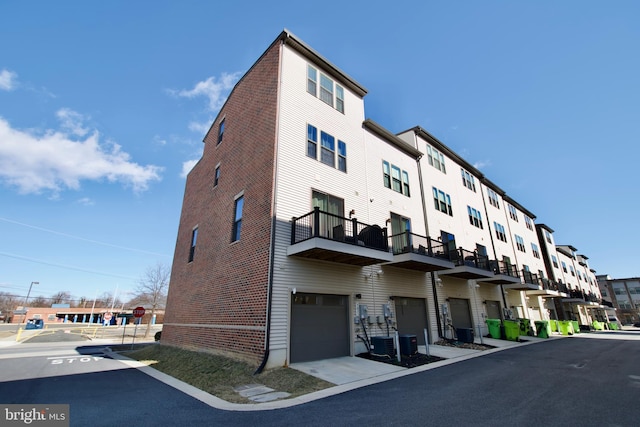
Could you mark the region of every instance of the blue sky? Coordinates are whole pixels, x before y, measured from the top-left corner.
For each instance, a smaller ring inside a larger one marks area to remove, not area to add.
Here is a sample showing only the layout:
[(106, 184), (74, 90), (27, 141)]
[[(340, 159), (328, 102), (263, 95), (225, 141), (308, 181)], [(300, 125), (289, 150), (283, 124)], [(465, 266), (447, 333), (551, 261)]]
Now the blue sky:
[(598, 272), (620, 278), (640, 275), (634, 253), (640, 237), (637, 219), (639, 196), (635, 177), (640, 137), (640, 24), (640, 5), (634, 1), (567, 1), (516, 2), (512, 1), (406, 2), (298, 2), (218, 2), (188, 1), (174, 2), (0, 1), (0, 291), (25, 295), (32, 281), (37, 281), (31, 296), (67, 291), (79, 298), (116, 291), (125, 300), (147, 268), (158, 263), (171, 264), (185, 183), (184, 174), (201, 154), (203, 136), (236, 79), (245, 72), (285, 27), (370, 90), (365, 99), (365, 114), (394, 133), (420, 125), (462, 156), (554, 230), (557, 243), (574, 245)]

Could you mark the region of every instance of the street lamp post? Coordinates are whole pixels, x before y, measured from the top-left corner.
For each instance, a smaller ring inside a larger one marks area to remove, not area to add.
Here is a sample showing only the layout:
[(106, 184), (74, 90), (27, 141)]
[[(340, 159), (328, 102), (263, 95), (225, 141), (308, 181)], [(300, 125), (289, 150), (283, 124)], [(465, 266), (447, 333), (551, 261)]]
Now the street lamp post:
[[(38, 284), (40, 283), (36, 281), (32, 281), (29, 288), (27, 296), (26, 295), (25, 301), (23, 307), (24, 315), (24, 319), (22, 320), (26, 321), (27, 317), (27, 309), (26, 311), (27, 304), (32, 288), (32, 287), (34, 284)], [(22, 321), (18, 323), (18, 329), (19, 329), (22, 322)]]

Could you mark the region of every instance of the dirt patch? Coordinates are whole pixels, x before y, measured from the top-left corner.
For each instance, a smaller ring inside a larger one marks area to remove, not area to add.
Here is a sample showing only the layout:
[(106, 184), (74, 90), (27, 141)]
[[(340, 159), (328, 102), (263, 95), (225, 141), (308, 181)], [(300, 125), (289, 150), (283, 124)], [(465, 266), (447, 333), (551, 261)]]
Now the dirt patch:
[(411, 355), (402, 355), (399, 363), (396, 357), (384, 356), (367, 353), (361, 353), (356, 356), (369, 360), (410, 368), (435, 362), (446, 359), (435, 356), (428, 356), (424, 354), (418, 353)]
[(495, 348), (494, 346), (482, 344), (471, 343), (467, 343), (455, 340), (450, 340), (441, 340), (434, 343), (436, 345), (451, 347), (461, 348), (475, 350), (486, 350)]

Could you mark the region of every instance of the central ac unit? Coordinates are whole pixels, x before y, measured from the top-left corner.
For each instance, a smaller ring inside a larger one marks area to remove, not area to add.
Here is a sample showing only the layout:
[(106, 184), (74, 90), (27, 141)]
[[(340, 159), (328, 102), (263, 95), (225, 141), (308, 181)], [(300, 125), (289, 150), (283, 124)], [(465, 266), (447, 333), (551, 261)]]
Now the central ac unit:
[(377, 355), (394, 357), (394, 341), (393, 337), (377, 336), (379, 337), (371, 337), (371, 350), (372, 354)]

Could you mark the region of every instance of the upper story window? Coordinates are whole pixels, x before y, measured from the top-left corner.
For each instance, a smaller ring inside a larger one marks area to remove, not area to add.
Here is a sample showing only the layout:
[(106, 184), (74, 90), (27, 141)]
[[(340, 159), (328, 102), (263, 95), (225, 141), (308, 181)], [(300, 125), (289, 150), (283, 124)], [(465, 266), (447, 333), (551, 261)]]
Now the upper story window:
[(481, 229), (483, 229), (482, 217), (480, 212), (475, 209), (470, 207), (471, 206), (467, 206), (470, 224)]
[(498, 194), (494, 191), (488, 187), (487, 191), (490, 204), (495, 207), (499, 209), (500, 208), (499, 203), (499, 199)]
[(553, 265), (555, 268), (559, 268), (557, 257), (555, 255), (551, 255)]
[(563, 261), (561, 262), (562, 268), (562, 269), (566, 274), (567, 272), (567, 267), (565, 262)]
[(215, 169), (214, 176), (214, 188), (218, 185), (220, 176), (220, 164), (218, 164)]
[(548, 243), (552, 243), (551, 234), (548, 232), (550, 231), (544, 230), (545, 237)]
[[(332, 79), (326, 75), (318, 72), (318, 70), (310, 65), (307, 66), (307, 92), (319, 98), (324, 102), (344, 114), (344, 88), (338, 84)], [(319, 86), (318, 83), (318, 74), (319, 76)], [(319, 94), (318, 91), (318, 85), (319, 87)]]
[[(345, 172), (347, 171), (347, 147), (345, 142), (338, 140), (337, 149), (337, 163), (336, 160), (336, 142), (335, 137), (323, 131), (320, 131), (320, 161), (325, 164)], [(306, 151), (308, 157), (318, 160), (318, 130), (314, 125), (307, 124), (307, 147)]]
[(462, 168), (461, 169), (462, 181), (464, 186), (473, 191), (476, 192), (475, 181), (473, 176), (467, 171)]
[(223, 119), (220, 123), (219, 125), (218, 134), (217, 144), (219, 144), (222, 142), (224, 133), (225, 125), (225, 119)]
[(510, 217), (517, 222), (518, 220), (517, 211), (515, 207), (510, 204), (507, 204)]
[(523, 239), (521, 236), (517, 235), (515, 235), (515, 238), (517, 249), (523, 252), (526, 252), (525, 248), (525, 244)]
[(505, 228), (501, 225), (494, 221), (494, 226), (496, 234), (496, 237), (500, 240), (504, 242), (507, 242), (507, 236), (506, 238)]
[(244, 196), (240, 196), (235, 200), (234, 213), (234, 221), (232, 233), (232, 237), (231, 241), (234, 242), (239, 240), (240, 238), (242, 222), (243, 214)]
[(441, 153), (430, 145), (427, 144), (427, 149), (428, 163), (437, 169), (446, 174), (445, 161), (443, 154)]
[(537, 245), (533, 243), (531, 243), (532, 251), (534, 257), (539, 258), (540, 258), (540, 256), (539, 249)]
[(449, 216), (453, 216), (452, 212), (452, 208), (450, 195), (443, 192), (434, 187), (432, 187), (434, 203), (435, 208), (440, 211), (449, 215)]
[(194, 258), (195, 251), (197, 239), (198, 232), (198, 228), (196, 226), (192, 231), (191, 242), (188, 260), (188, 262), (192, 262)]
[(575, 271), (573, 267), (573, 266), (570, 265), (569, 267), (571, 275), (575, 277), (576, 273), (575, 275)]
[(383, 182), (385, 187), (410, 197), (409, 177), (407, 172), (392, 164), (383, 160)]
[(532, 220), (529, 216), (525, 215), (524, 216), (526, 226), (529, 230), (533, 230), (533, 225)]

